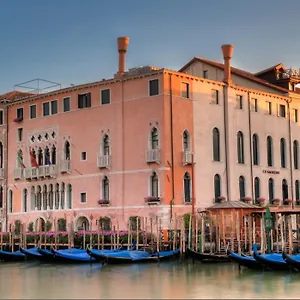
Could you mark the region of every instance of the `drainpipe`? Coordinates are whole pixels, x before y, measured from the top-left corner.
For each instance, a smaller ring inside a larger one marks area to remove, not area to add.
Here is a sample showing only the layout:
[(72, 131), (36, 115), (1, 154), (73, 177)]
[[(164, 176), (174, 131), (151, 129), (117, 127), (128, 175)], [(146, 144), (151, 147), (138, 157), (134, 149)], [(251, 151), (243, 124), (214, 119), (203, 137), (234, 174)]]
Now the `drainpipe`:
[(172, 74), (169, 74), (169, 84), (170, 104), (170, 135), (171, 141), (170, 139), (171, 151), (171, 165), (172, 185), (172, 198), (170, 201), (170, 208), (171, 206), (170, 215), (170, 221), (172, 221), (173, 215), (173, 204), (175, 196), (174, 171), (174, 152), (173, 127), (173, 102), (172, 83)]
[(291, 189), (291, 194), (292, 204), (292, 208), (294, 208), (294, 186), (293, 171), (293, 167), (292, 150), (292, 142), (291, 125), (290, 108), (290, 103), (293, 101), (290, 99), (285, 102), (287, 102), (288, 114), (288, 119), (289, 143), (289, 148), (290, 166), (290, 171)]
[(254, 197), (253, 176), (253, 157), (252, 142), (253, 144), (252, 135), (251, 117), (251, 111), (250, 107), (251, 103), (250, 92), (248, 92), (248, 119), (249, 137), (249, 141), (250, 159), (250, 169), (251, 187), (251, 193), (252, 201), (254, 201)]
[[(7, 203), (8, 197), (8, 185), (7, 187), (8, 181), (8, 132), (9, 128), (8, 121), (8, 107), (9, 106), (5, 105), (5, 114), (4, 114), (6, 125), (5, 147), (5, 149), (3, 146), (3, 151), (5, 151), (5, 165), (3, 161), (4, 173), (4, 177), (3, 194), (2, 196), (3, 210), (5, 218), (5, 228), (7, 232), (8, 230), (8, 207)], [(3, 227), (2, 230), (3, 232)]]
[(122, 121), (121, 119), (122, 127), (122, 215), (124, 221), (125, 219), (125, 144), (124, 146), (125, 141), (125, 137), (124, 120), (124, 80), (121, 79), (121, 115)]

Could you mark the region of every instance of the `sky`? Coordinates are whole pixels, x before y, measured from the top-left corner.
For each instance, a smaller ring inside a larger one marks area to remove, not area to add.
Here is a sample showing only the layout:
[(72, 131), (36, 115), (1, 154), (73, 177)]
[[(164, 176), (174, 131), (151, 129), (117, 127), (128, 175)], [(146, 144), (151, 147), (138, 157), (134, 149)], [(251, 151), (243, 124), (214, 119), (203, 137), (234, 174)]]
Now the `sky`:
[(0, 13), (0, 94), (13, 90), (16, 84), (39, 78), (59, 83), (64, 87), (111, 78), (118, 68), (117, 37), (127, 35), (130, 39), (127, 55), (127, 68), (149, 65), (177, 70), (195, 56), (201, 57), (222, 62), (221, 44), (228, 43), (235, 45), (231, 65), (252, 72), (256, 72), (281, 62), (287, 67), (300, 68), (300, 40), (296, 33), (299, 22), (300, 0), (247, 0), (150, 0), (53, 0), (49, 1), (33, 0), (1, 0)]

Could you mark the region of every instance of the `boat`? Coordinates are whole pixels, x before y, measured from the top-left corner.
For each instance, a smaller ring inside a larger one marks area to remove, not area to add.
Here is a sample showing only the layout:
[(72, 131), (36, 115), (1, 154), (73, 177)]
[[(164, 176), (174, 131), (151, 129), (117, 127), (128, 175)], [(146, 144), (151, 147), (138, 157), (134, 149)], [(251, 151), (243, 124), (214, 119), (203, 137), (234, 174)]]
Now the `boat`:
[(89, 263), (96, 262), (96, 259), (90, 256), (86, 251), (86, 250), (81, 249), (77, 249), (78, 251), (71, 250), (65, 249), (67, 250), (57, 250), (51, 249), (51, 250), (53, 254), (53, 260), (55, 261), (67, 263)]
[(282, 254), (276, 254), (278, 253), (272, 254), (265, 254), (267, 255), (259, 254), (258, 252), (256, 244), (254, 244), (253, 247), (253, 255), (254, 259), (260, 263), (264, 268), (271, 270), (288, 270), (290, 269), (290, 265), (283, 259)]
[(168, 260), (180, 255), (180, 251), (179, 249), (168, 251), (162, 251), (151, 254), (147, 251), (139, 250), (119, 250), (111, 252), (106, 252), (99, 250), (91, 249), (87, 249), (87, 252), (90, 256), (103, 263), (113, 264), (132, 263), (158, 262)]
[(26, 259), (26, 255), (19, 250), (17, 251), (12, 252), (8, 251), (0, 250), (0, 260), (3, 261), (25, 261)]
[(290, 267), (292, 269), (297, 270), (295, 271), (300, 271), (300, 257), (299, 253), (298, 255), (291, 256), (284, 252), (282, 253), (282, 257), (285, 261)]
[(259, 269), (259, 270), (263, 269), (263, 265), (258, 262), (253, 256), (240, 255), (230, 250), (227, 251), (228, 256), (231, 260), (232, 261), (236, 263), (240, 266), (242, 266), (246, 267), (250, 269), (255, 269), (255, 270)]
[(189, 248), (187, 248), (187, 256), (193, 259), (194, 260), (200, 261), (203, 263), (222, 263), (229, 262), (231, 261), (228, 255), (219, 254), (205, 253), (200, 253), (193, 250)]
[[(62, 260), (58, 257), (55, 257), (54, 252), (45, 248), (37, 248), (37, 251), (46, 258), (47, 261), (51, 261), (56, 262), (54, 261), (58, 262)], [(75, 254), (87, 252), (85, 250), (76, 248), (73, 248), (69, 249), (62, 249), (58, 250), (62, 253), (64, 253)]]
[[(49, 257), (46, 255), (41, 254), (38, 250), (39, 248), (34, 247), (34, 248), (25, 249), (21, 247), (20, 246), (20, 251), (27, 256), (38, 260), (45, 261), (49, 260)], [(53, 255), (50, 250), (44, 250), (46, 251), (52, 255), (53, 257)]]

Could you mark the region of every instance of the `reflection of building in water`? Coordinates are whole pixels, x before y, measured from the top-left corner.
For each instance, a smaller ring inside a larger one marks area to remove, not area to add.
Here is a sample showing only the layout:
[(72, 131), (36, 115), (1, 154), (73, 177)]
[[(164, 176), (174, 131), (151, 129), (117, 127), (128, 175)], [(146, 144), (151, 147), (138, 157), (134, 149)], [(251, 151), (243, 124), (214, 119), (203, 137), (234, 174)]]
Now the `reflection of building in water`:
[(27, 94), (16, 92), (1, 97), (0, 116), (0, 179), (2, 183), (0, 193), (0, 202), (3, 223), (12, 223), (18, 219), (26, 223), (34, 222), (35, 230), (40, 217), (43, 221), (65, 219), (77, 230), (98, 228), (100, 217), (119, 222), (122, 229), (126, 228), (130, 217), (162, 216), (162, 227), (168, 227), (172, 214), (180, 215), (191, 211), (192, 198), (195, 197), (195, 207), (200, 211), (221, 200), (236, 200), (248, 198), (255, 201), (263, 198), (271, 202), (278, 199), (284, 204), (290, 199), (294, 205), (296, 199), (300, 199), (299, 147), (300, 135), (298, 115), (300, 95), (297, 85), (300, 81), (299, 72), (287, 70), (281, 63), (255, 74), (231, 67), (232, 45), (223, 45), (224, 64), (196, 57), (177, 72), (150, 66), (133, 68), (126, 71), (125, 60), (129, 38), (118, 38), (119, 66), (117, 74), (109, 79), (39, 94)]

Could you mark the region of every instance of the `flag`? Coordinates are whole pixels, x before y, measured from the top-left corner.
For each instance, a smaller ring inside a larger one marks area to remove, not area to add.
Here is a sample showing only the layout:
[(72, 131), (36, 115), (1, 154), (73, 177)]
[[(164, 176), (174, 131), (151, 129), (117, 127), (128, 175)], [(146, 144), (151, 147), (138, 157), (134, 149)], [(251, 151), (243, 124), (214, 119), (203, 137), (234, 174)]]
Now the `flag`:
[(30, 156), (31, 166), (37, 168), (38, 168), (38, 164), (37, 164), (35, 156), (32, 150), (30, 150)]
[(20, 167), (22, 168), (26, 168), (23, 162), (23, 158), (20, 152), (18, 152), (18, 162)]
[(48, 150), (45, 154), (45, 164), (47, 165), (51, 165), (50, 156), (50, 154)]

